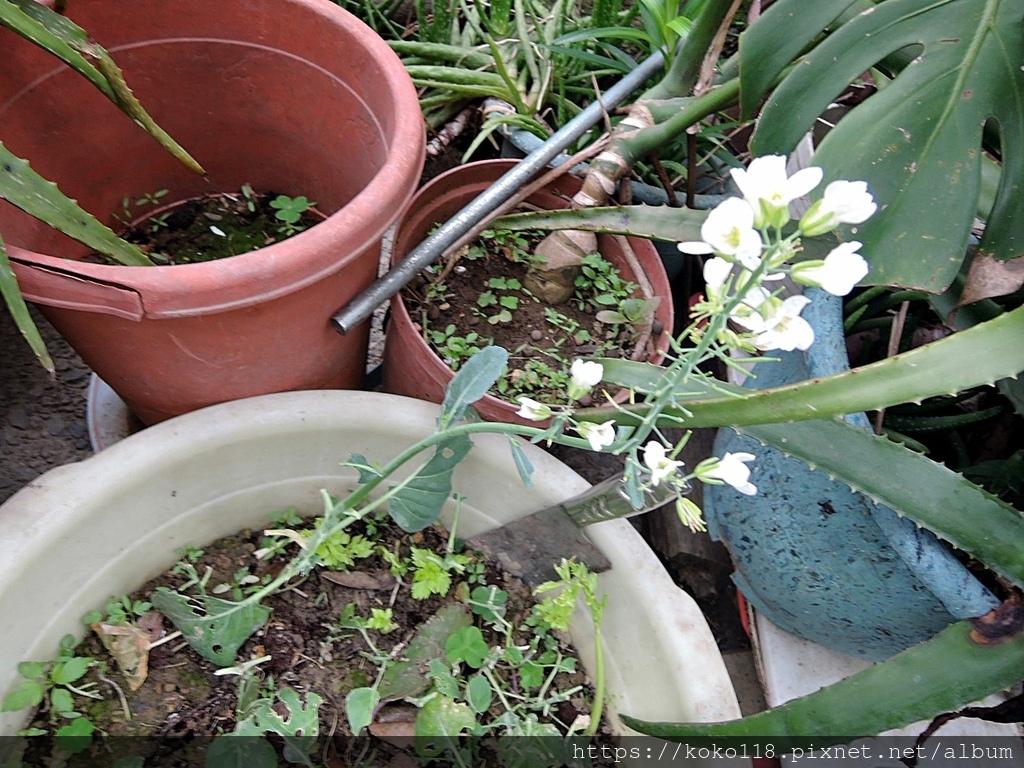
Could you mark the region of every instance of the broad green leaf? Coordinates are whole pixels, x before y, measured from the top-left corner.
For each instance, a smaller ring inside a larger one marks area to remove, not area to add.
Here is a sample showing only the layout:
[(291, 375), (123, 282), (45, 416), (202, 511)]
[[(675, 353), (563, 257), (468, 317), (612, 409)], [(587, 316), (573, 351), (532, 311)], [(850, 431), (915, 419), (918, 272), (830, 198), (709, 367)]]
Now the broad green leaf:
[(777, 0), (756, 21), (740, 35), (740, 105), (745, 119), (755, 118), (762, 99), (785, 69), (807, 48), (850, 6), (858, 0), (816, 0), (813, 4), (803, 0)]
[(453, 737), (473, 728), (476, 723), (476, 718), (470, 707), (464, 704), (442, 696), (437, 696), (425, 704), (417, 715), (415, 723), (415, 734), (417, 738), (422, 738), (444, 736)]
[(50, 706), (52, 711), (59, 715), (74, 712), (75, 709), (73, 697), (70, 691), (65, 688), (54, 688), (50, 693)]
[(491, 684), (483, 674), (477, 674), (470, 679), (467, 685), (467, 701), (472, 709), (476, 712), (481, 714), (487, 712), (493, 699), (493, 692)]
[[(288, 762), (311, 765), (309, 754), (316, 745), (316, 738), (319, 733), (319, 708), (323, 700), (318, 694), (309, 691), (303, 697), (292, 688), (286, 686), (276, 691), (275, 697), (258, 699), (240, 717), (235, 730), (237, 736), (259, 737), (266, 733), (273, 733), (282, 738), (284, 757)], [(288, 711), (286, 715), (279, 713), (281, 707)]]
[(376, 689), (368, 687), (362, 687), (351, 690), (346, 697), (345, 702), (346, 717), (351, 731), (354, 735), (359, 735), (361, 731), (372, 723), (373, 713), (380, 701), (380, 697)]
[(488, 346), (476, 353), (461, 367), (447, 387), (440, 414), (438, 429), (443, 430), (463, 418), (468, 406), (483, 397), (503, 373), (508, 359), (508, 351), (496, 346)]
[(18, 711), (31, 707), (36, 707), (42, 702), (46, 688), (41, 684), (34, 681), (23, 681), (4, 698), (0, 711)]
[(865, 243), (862, 250), (872, 267), (867, 279), (872, 284), (895, 284), (939, 293), (953, 281), (964, 257), (981, 189), (982, 137), (985, 124), (993, 120), (998, 126), (1003, 169), (998, 191), (979, 251), (1002, 261), (1024, 255), (1024, 234), (1017, 223), (1024, 219), (1024, 197), (1018, 189), (1024, 168), (1024, 74), (1019, 66), (1024, 57), (1024, 0), (886, 0), (844, 25), (804, 57), (768, 100), (751, 143), (755, 155), (790, 151), (827, 105), (851, 82), (888, 55), (911, 46), (916, 56), (888, 85), (856, 107), (829, 132), (812, 160), (826, 170), (826, 182), (838, 179), (866, 180), (881, 209), (848, 237)]
[(0, 293), (19, 331), (26, 340), (33, 352), (47, 371), (52, 375), (55, 373), (55, 367), (37, 327), (30, 314), (21, 292), (2, 239), (0, 237)]
[(462, 461), (472, 448), (472, 441), (467, 436), (459, 436), (438, 444), (432, 457), (416, 472), (415, 476), (389, 499), (388, 508), (392, 519), (406, 532), (415, 532), (421, 530), (437, 520), (452, 490), (452, 474), (457, 465)]
[(78, 717), (55, 731), (57, 739), (57, 749), (71, 753), (76, 754), (88, 749), (92, 742), (92, 735), (95, 730), (95, 725), (85, 717)]
[(461, 604), (449, 604), (441, 609), (421, 626), (403, 655), (405, 660), (390, 664), (384, 672), (378, 689), (382, 701), (392, 701), (415, 695), (427, 689), (431, 680), (424, 671), (432, 659), (444, 659), (446, 642), (454, 634), (473, 623), (469, 613)]
[(265, 738), (240, 738), (234, 735), (216, 736), (211, 742), (205, 753), (204, 768), (276, 768), (278, 761), (276, 750)]
[(616, 207), (600, 207), (581, 209), (571, 209), (513, 214), (496, 218), (491, 224), (496, 228), (513, 230), (528, 229), (552, 230), (567, 229), (629, 235), (667, 241), (701, 241), (701, 225), (707, 217), (708, 211), (645, 205)]
[(267, 621), (271, 612), (269, 608), (254, 602), (232, 602), (209, 595), (186, 596), (165, 587), (158, 587), (152, 597), (153, 606), (164, 615), (181, 631), (184, 638), (199, 654), (221, 667), (231, 666), (241, 645)]
[(349, 460), (345, 465), (355, 468), (358, 474), (358, 483), (364, 484), (379, 477), (379, 473), (373, 470), (372, 466), (366, 456), (360, 453), (352, 453)]
[(30, 680), (40, 679), (45, 677), (48, 665), (41, 662), (22, 662), (17, 665), (17, 670), (20, 675)]
[[(971, 622), (960, 622), (952, 625), (928, 641), (830, 686), (767, 711), (742, 719), (719, 723), (672, 724), (641, 721), (626, 715), (621, 718), (630, 727), (642, 733), (675, 741), (691, 741), (700, 737), (741, 737), (745, 743), (782, 745), (823, 747), (851, 741), (961, 708), (992, 693), (1005, 690), (1024, 677), (1024, 635), (1019, 634), (1000, 644), (979, 644), (970, 638)], [(803, 741), (795, 739), (784, 741), (784, 737), (805, 737)]]
[(111, 230), (60, 192), (55, 184), (48, 181), (31, 169), (28, 162), (14, 155), (0, 143), (0, 197), (76, 240), (103, 254), (110, 256), (125, 265), (152, 266), (152, 261), (136, 246), (121, 239)]
[(54, 666), (50, 674), (51, 679), (57, 684), (65, 684), (72, 683), (80, 679), (86, 672), (92, 663), (92, 659), (87, 657), (79, 657), (78, 656), (58, 661)]

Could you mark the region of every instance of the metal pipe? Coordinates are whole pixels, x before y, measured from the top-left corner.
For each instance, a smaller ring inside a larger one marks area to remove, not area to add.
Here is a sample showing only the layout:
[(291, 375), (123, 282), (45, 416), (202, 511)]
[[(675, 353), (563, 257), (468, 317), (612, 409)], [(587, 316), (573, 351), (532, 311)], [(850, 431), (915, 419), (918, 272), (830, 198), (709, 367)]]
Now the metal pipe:
[(657, 51), (555, 133), (540, 147), (525, 158), (425, 239), (396, 265), (332, 317), (331, 324), (340, 333), (345, 334), (367, 319), (379, 305), (394, 295), (478, 222), (490, 213), (563, 150), (601, 120), (605, 113), (616, 106), (663, 67), (664, 53)]

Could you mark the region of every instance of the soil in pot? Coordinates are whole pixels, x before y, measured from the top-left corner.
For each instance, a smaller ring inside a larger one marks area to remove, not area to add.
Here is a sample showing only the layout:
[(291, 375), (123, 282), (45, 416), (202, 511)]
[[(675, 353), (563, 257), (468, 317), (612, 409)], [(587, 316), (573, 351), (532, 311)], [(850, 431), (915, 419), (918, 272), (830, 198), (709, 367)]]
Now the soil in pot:
[[(587, 357), (633, 357), (638, 346), (642, 349), (652, 329), (657, 336), (663, 330), (653, 318), (659, 299), (640, 299), (639, 286), (623, 278), (617, 269), (598, 253), (586, 255), (573, 297), (555, 306), (544, 302), (528, 289), (528, 272), (535, 259), (533, 252), (546, 233), (516, 232), (489, 229), (474, 243), (458, 250), (444, 263), (427, 269), (402, 293), (411, 317), (419, 323), (425, 342), (454, 371), (479, 349), (492, 344), (509, 350), (508, 374), (497, 383), (490, 394), (512, 403), (521, 395), (551, 405), (563, 404), (572, 360)], [(598, 391), (582, 404), (605, 401), (605, 391)]]
[[(272, 192), (260, 193), (245, 183), (237, 193), (215, 193), (166, 205), (161, 204), (169, 191), (164, 189), (149, 193), (134, 201), (124, 197), (121, 211), (114, 216), (127, 226), (121, 237), (139, 246), (157, 265), (173, 265), (205, 262), (251, 252), (288, 238), (322, 221), (323, 217), (315, 208), (315, 203), (302, 196), (294, 198)], [(117, 263), (95, 253), (89, 259), (98, 263)]]
[[(104, 694), (99, 701), (74, 696), (75, 708), (105, 736), (102, 749), (114, 749), (114, 756), (144, 756), (148, 766), (192, 759), (199, 765), (217, 748), (215, 737), (229, 732), (270, 738), (256, 752), (276, 746), (287, 757), (287, 731), (298, 729), (306, 738), (318, 722), (320, 737), (292, 740), (314, 760), (332, 751), (347, 765), (385, 765), (405, 752), (429, 756), (438, 744), (425, 736), (451, 728), (479, 734), (529, 734), (553, 737), (582, 730), (589, 721), (594, 694), (560, 624), (577, 604), (569, 590), (552, 589), (536, 598), (520, 580), (470, 551), (457, 552), (454, 540), (436, 526), (411, 535), (381, 521), (358, 522), (316, 550), (324, 566), (262, 602), (273, 611), (264, 626), (241, 646), (228, 673), (173, 636), (174, 626), (149, 604), (156, 588), (213, 595), (236, 601), (270, 581), (295, 549), (294, 539), (309, 532), (308, 523), (286, 512), (273, 525), (291, 533), (271, 540), (261, 532), (245, 531), (200, 549), (186, 549), (177, 565), (128, 596), (112, 597), (105, 614), (86, 617), (97, 632), (131, 631), (134, 642), (123, 657), (128, 668), (139, 670), (139, 647), (170, 637), (147, 651), (148, 677), (132, 692), (132, 677), (119, 669), (94, 632), (74, 652), (101, 662), (72, 684)], [(503, 764), (503, 759), (486, 740), (468, 740), (470, 764)], [(77, 721), (51, 716), (45, 705), (32, 724), (43, 732)], [(561, 740), (510, 740), (550, 749)], [(87, 759), (102, 743), (96, 740), (75, 759)], [(25, 757), (52, 747), (40, 738)], [(266, 547), (274, 550), (260, 560), (253, 554)], [(84, 749), (86, 739), (70, 743)], [(604, 726), (598, 744), (608, 739)]]

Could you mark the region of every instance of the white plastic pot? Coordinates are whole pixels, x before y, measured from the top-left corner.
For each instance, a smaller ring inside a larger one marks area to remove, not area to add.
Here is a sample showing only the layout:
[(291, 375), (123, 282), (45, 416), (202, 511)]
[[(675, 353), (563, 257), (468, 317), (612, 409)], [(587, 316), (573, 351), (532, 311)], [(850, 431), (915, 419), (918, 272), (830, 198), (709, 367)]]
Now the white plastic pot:
[[(308, 514), (321, 511), (320, 490), (341, 494), (354, 487), (355, 472), (339, 465), (355, 451), (382, 463), (433, 430), (438, 412), (436, 405), (397, 396), (357, 391), (317, 391), (275, 394), (213, 406), (145, 429), (81, 463), (53, 469), (0, 506), (0, 699), (16, 684), (18, 661), (52, 659), (63, 634), (83, 634), (82, 615), (103, 606), (109, 596), (130, 591), (176, 562), (176, 547), (205, 544), (243, 528), (265, 525), (271, 512), (293, 506)], [(603, 629), (612, 718), (621, 733), (617, 712), (656, 720), (713, 721), (739, 717), (739, 707), (724, 664), (708, 626), (693, 600), (676, 586), (647, 545), (626, 520), (615, 520), (588, 527), (588, 534), (614, 565), (599, 581), (609, 598)], [(456, 471), (455, 489), (466, 497), (459, 520), (459, 535), (468, 537), (575, 495), (589, 486), (576, 473), (534, 445), (523, 446), (535, 469), (532, 488), (523, 486), (503, 435), (474, 436), (475, 448)], [(573, 635), (585, 665), (592, 669), (594, 647), (586, 630)], [(24, 713), (0, 713), (0, 735), (12, 734), (23, 725)]]

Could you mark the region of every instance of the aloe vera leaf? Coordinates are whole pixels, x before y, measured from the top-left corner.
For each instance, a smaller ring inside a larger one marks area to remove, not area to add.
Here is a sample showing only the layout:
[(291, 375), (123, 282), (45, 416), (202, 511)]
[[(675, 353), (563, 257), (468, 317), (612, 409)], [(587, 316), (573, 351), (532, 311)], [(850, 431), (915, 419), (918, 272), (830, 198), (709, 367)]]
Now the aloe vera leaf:
[[(1014, 378), (1024, 369), (1024, 346), (1020, 343), (1024, 330), (1024, 311), (1024, 306), (966, 330), (908, 352), (837, 375), (755, 392), (718, 382), (714, 386), (742, 396), (700, 397), (685, 400), (685, 407), (665, 409), (665, 415), (679, 417), (687, 427), (731, 426), (815, 419), (835, 415), (844, 415), (955, 392), (1009, 377)], [(664, 369), (654, 365), (603, 359), (607, 381), (649, 392), (663, 375)], [(621, 423), (631, 423), (630, 415), (641, 418), (647, 411), (648, 405), (625, 405), (618, 416)], [(712, 382), (694, 379), (684, 383), (685, 391), (697, 394), (710, 391)]]
[(642, 733), (677, 742), (703, 737), (736, 736), (752, 744), (779, 744), (778, 737), (813, 737), (814, 746), (821, 747), (848, 742), (961, 708), (992, 693), (1007, 689), (1024, 676), (1024, 635), (1019, 634), (1003, 644), (981, 645), (970, 638), (971, 622), (955, 623), (930, 640), (890, 659), (816, 692), (755, 715), (727, 722), (682, 724), (649, 722), (622, 715), (623, 723)]
[(887, 414), (887, 422), (893, 429), (909, 433), (946, 431), (993, 418), (1003, 413), (1004, 409), (1000, 406), (995, 406), (983, 410), (951, 415), (919, 416)]
[(668, 241), (698, 241), (702, 239), (700, 229), (709, 212), (680, 208), (671, 208), (663, 206), (635, 205), (622, 207), (599, 207), (577, 210), (572, 209), (508, 215), (496, 218), (492, 223), (492, 228), (513, 230), (532, 229), (569, 229), (630, 235)]
[(465, 69), (478, 69), (494, 65), (493, 57), (487, 52), (456, 46), (438, 43), (428, 43), (412, 41), (389, 41), (388, 44), (394, 52), (401, 56), (416, 57), (428, 60), (449, 62)]
[(1, 0), (0, 5), (0, 23), (56, 56), (98, 88), (102, 93), (152, 136), (173, 156), (194, 172), (205, 176), (205, 171), (199, 163), (161, 128), (156, 123), (133, 95), (120, 70), (105, 49), (92, 41), (84, 30), (70, 20), (34, 0)]
[(0, 143), (0, 197), (71, 237), (125, 265), (152, 266), (153, 262), (136, 246), (125, 241), (83, 209), (73, 200), (62, 194), (54, 183), (48, 181), (33, 170), (27, 161), (14, 155)]
[(0, 238), (0, 293), (19, 331), (26, 340), (34, 353), (44, 367), (51, 375), (55, 373), (55, 367), (37, 327), (32, 318), (18, 286), (17, 280), (10, 263), (2, 238)]
[(810, 466), (846, 483), (852, 488), (926, 528), (1019, 586), (1024, 587), (1024, 519), (1018, 511), (950, 469), (887, 439), (837, 420), (822, 420), (785, 424), (762, 425), (743, 427), (740, 432), (801, 460)]
[(438, 87), (453, 88), (461, 86), (472, 86), (489, 88), (495, 91), (503, 92), (508, 86), (501, 76), (492, 72), (485, 72), (469, 70), (454, 67), (425, 65), (406, 65), (406, 71), (414, 81), (438, 83)]

